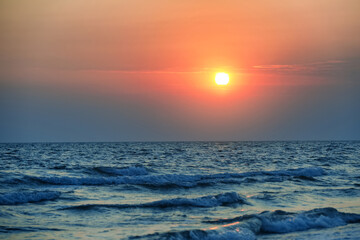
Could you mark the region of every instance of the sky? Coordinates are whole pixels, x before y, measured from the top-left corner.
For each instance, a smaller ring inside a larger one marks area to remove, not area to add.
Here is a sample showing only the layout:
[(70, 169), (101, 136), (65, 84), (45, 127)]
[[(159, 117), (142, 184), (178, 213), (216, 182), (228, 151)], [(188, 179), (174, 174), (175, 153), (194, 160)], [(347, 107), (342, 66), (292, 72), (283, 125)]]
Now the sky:
[[(151, 0), (112, 1), (72, 0), (53, 1), (43, 0), (1, 0), (0, 8), (0, 142), (137, 141), (233, 141), (276, 140), (360, 140), (360, 0), (304, 0), (300, 1), (260, 0), (248, 1), (236, 0)], [(231, 78), (227, 86), (217, 86), (214, 80), (216, 72), (227, 72)]]

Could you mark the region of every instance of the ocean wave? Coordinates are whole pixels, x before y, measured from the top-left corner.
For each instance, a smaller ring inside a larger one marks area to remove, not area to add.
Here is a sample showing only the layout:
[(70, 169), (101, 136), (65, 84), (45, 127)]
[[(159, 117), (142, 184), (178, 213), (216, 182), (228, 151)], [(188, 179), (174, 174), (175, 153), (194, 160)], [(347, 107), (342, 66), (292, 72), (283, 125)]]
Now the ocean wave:
[[(201, 239), (208, 240), (256, 240), (255, 234), (249, 230), (245, 228), (239, 228), (235, 230), (220, 231), (216, 230), (209, 231), (199, 230), (191, 230), (179, 232), (172, 232), (164, 234), (158, 234), (160, 235), (154, 234), (145, 236), (144, 238), (151, 240), (203, 240)], [(131, 237), (130, 239), (143, 238), (141, 237)]]
[(148, 170), (147, 172), (146, 168), (138, 166), (133, 166), (124, 168), (106, 167), (94, 167), (93, 169), (98, 172), (104, 174), (114, 175), (129, 176), (148, 175)]
[(49, 200), (54, 200), (60, 197), (61, 193), (56, 191), (34, 191), (32, 192), (18, 192), (2, 194), (0, 196), (0, 205), (13, 205), (27, 203), (31, 203)]
[(304, 211), (296, 213), (287, 212), (280, 210), (273, 211), (271, 212), (267, 211), (257, 214), (245, 215), (230, 219), (220, 219), (212, 221), (205, 221), (203, 222), (214, 224), (227, 224), (235, 222), (238, 222), (254, 218), (261, 220), (261, 226), (260, 231), (263, 233), (286, 233), (311, 229), (316, 228), (328, 228), (340, 226), (345, 225), (349, 223), (356, 223), (360, 222), (360, 214), (339, 212), (334, 208), (321, 208), (313, 209), (308, 211)]
[(157, 239), (162, 240), (221, 240), (256, 240), (256, 233), (260, 232), (261, 222), (259, 219), (254, 219), (249, 220), (245, 222), (235, 222), (230, 224), (217, 226), (212, 227), (208, 229), (199, 229), (187, 230), (175, 232), (176, 231), (161, 233), (156, 233), (143, 236), (133, 236), (128, 239), (146, 239), (153, 240)]
[(113, 208), (158, 208), (181, 207), (201, 207), (205, 208), (209, 207), (224, 206), (234, 204), (244, 204), (251, 205), (246, 199), (246, 198), (242, 196), (235, 192), (221, 193), (223, 194), (205, 196), (197, 198), (182, 198), (168, 199), (151, 202), (139, 204), (89, 204), (67, 207), (62, 210), (69, 210), (73, 209), (78, 210), (87, 210), (96, 208), (100, 207)]
[(328, 228), (346, 225), (348, 223), (353, 223), (360, 222), (360, 215), (358, 214), (347, 213), (339, 212), (333, 208), (321, 208), (299, 213), (290, 213), (278, 210), (274, 212), (266, 212), (259, 215), (258, 217), (262, 222), (261, 231), (265, 233), (286, 233), (298, 231), (302, 231), (315, 228)]
[(198, 229), (175, 232), (156, 233), (144, 236), (134, 236), (129, 239), (140, 239), (144, 238), (149, 239), (173, 239), (179, 240), (190, 239), (197, 240), (204, 239), (208, 240), (217, 239), (256, 239), (256, 235), (260, 234), (283, 233), (287, 233), (312, 229), (325, 228), (329, 228), (341, 226), (351, 223), (356, 223), (360, 222), (360, 214), (338, 212), (335, 208), (321, 208), (297, 213), (292, 213), (279, 210), (272, 212), (265, 212), (258, 214), (246, 215), (231, 219), (223, 219), (205, 222), (215, 224), (215, 225), (206, 229)]
[(262, 171), (261, 173), (265, 174), (264, 175), (283, 176), (305, 177), (315, 177), (325, 175), (326, 173), (324, 169), (320, 167), (308, 167), (308, 168), (288, 169), (288, 170), (268, 171)]
[(52, 228), (34, 227), (14, 227), (0, 226), (0, 233), (6, 233), (23, 232), (30, 232), (47, 231), (62, 231), (62, 229)]
[(141, 185), (155, 187), (170, 187), (174, 186), (183, 187), (195, 187), (201, 179), (201, 176), (176, 175), (169, 175), (156, 175), (134, 176), (128, 176), (106, 177), (61, 177), (57, 176), (47, 177), (27, 176), (25, 177), (42, 183), (54, 185), (105, 185), (126, 184)]
[(275, 181), (283, 181), (287, 179), (286, 177), (302, 176), (307, 177), (313, 177), (325, 175), (326, 173), (324, 169), (317, 167), (312, 168), (304, 168), (284, 170), (274, 171), (263, 171), (239, 173), (229, 173), (189, 175), (179, 174), (153, 175), (125, 176), (94, 177), (68, 177), (52, 176), (48, 177), (26, 176), (24, 177), (43, 183), (55, 185), (102, 185), (125, 184), (141, 185), (151, 187), (182, 187), (189, 188), (201, 185), (211, 185), (219, 183), (229, 184), (245, 182), (250, 178), (272, 176), (261, 180), (270, 182)]

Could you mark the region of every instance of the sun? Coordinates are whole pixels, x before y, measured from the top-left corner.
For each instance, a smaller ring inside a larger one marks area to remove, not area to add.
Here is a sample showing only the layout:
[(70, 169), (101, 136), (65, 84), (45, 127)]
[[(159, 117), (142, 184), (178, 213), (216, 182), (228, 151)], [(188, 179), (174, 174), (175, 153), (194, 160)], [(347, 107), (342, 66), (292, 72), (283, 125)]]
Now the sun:
[(215, 80), (216, 84), (221, 85), (227, 85), (229, 82), (229, 75), (227, 73), (221, 72), (220, 73), (216, 73)]

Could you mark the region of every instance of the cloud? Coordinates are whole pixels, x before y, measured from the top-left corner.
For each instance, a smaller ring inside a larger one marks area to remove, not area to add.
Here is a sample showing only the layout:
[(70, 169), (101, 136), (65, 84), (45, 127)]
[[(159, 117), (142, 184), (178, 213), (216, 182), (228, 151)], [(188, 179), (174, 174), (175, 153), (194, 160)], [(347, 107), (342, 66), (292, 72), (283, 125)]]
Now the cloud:
[(81, 71), (90, 72), (97, 72), (102, 73), (100, 72), (111, 73), (117, 73), (134, 74), (191, 74), (198, 73), (202, 73), (205, 71), (180, 71), (162, 70), (102, 70), (94, 69), (91, 69), (87, 70), (83, 70)]
[(341, 60), (329, 60), (327, 61), (323, 61), (301, 64), (288, 64), (266, 65), (257, 65), (252, 67), (253, 69), (263, 71), (282, 73), (307, 73), (326, 72), (341, 69), (346, 62)]

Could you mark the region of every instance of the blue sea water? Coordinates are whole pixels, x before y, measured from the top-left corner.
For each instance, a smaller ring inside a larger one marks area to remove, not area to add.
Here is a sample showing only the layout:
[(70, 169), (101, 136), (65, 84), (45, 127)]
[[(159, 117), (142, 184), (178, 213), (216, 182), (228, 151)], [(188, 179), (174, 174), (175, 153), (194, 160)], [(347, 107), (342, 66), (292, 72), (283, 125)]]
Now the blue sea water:
[(217, 239), (360, 239), (360, 142), (344, 142), (175, 142), (153, 143), (45, 143), (23, 144), (0, 144), (0, 239)]

